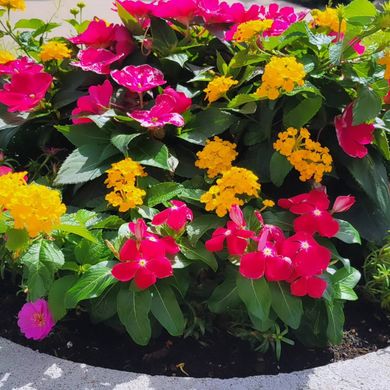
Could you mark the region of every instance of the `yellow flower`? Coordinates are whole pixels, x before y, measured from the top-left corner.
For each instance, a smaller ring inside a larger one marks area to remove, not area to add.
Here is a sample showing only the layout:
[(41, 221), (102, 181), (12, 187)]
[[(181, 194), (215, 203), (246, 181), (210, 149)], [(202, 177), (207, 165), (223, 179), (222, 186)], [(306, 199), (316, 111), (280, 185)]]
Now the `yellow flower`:
[(25, 0), (0, 0), (0, 6), (3, 7), (8, 8), (12, 10), (21, 10), (21, 11), (25, 10)]
[(52, 60), (62, 60), (66, 58), (70, 58), (71, 56), (72, 51), (63, 43), (54, 41), (50, 41), (43, 45), (42, 45), (40, 54), (39, 54), (42, 61), (45, 62)]
[(105, 198), (112, 206), (119, 207), (119, 212), (125, 212), (132, 208), (143, 204), (142, 198), (146, 195), (145, 191), (136, 187), (136, 183), (137, 177), (147, 176), (142, 166), (128, 157), (123, 160), (113, 164), (111, 168), (107, 171), (108, 176), (105, 182), (106, 186), (113, 189)]
[(274, 144), (274, 149), (287, 158), (287, 159), (296, 170), (300, 172), (300, 181), (306, 181), (312, 178), (318, 183), (322, 182), (323, 174), (332, 172), (332, 158), (327, 147), (322, 147), (321, 144), (310, 139), (310, 134), (308, 130), (303, 127), (298, 133), (298, 129), (290, 128), (278, 134), (278, 139)]
[(269, 199), (265, 199), (264, 201), (263, 199), (263, 203), (262, 201), (264, 207), (267, 208), (267, 207), (271, 208), (275, 206), (275, 202)]
[(9, 204), (12, 199), (14, 194), (16, 193), (19, 188), (26, 185), (25, 177), (27, 174), (27, 172), (18, 172), (16, 173), (9, 173), (0, 177), (0, 209), (4, 210), (9, 208)]
[(238, 83), (239, 81), (233, 80), (231, 76), (228, 77), (224, 76), (219, 76), (210, 81), (207, 87), (204, 91), (206, 94), (206, 99), (211, 103), (217, 100), (225, 95), (230, 88)]
[(346, 21), (342, 17), (339, 10), (327, 7), (324, 11), (316, 9), (312, 10), (311, 15), (312, 13), (314, 23), (316, 26), (328, 28), (330, 31), (338, 33), (345, 33), (346, 29)]
[(245, 22), (238, 25), (237, 30), (234, 35), (233, 39), (239, 42), (246, 42), (257, 36), (259, 34), (272, 27), (273, 21), (274, 20), (267, 19), (263, 20), (254, 20)]
[(251, 171), (245, 168), (233, 167), (230, 170), (223, 172), (222, 177), (216, 181), (216, 184), (210, 187), (208, 191), (201, 196), (200, 201), (206, 204), (204, 208), (208, 211), (215, 211), (218, 216), (222, 217), (227, 214), (231, 207), (231, 206), (236, 205), (242, 206), (245, 202), (239, 195), (245, 195), (249, 197), (258, 197), (261, 186), (258, 182), (258, 177)]
[(196, 166), (202, 169), (207, 169), (207, 174), (209, 178), (213, 178), (224, 171), (229, 170), (232, 166), (232, 162), (234, 161), (238, 154), (235, 149), (236, 149), (236, 144), (223, 140), (219, 137), (215, 136), (213, 140), (207, 140), (206, 144), (202, 151), (199, 151), (197, 154), (198, 159), (195, 163)]
[(15, 60), (15, 56), (13, 54), (8, 51), (4, 50), (0, 50), (0, 64), (5, 64), (11, 61)]
[(35, 237), (40, 233), (50, 234), (54, 228), (60, 224), (60, 218), (66, 211), (66, 207), (61, 201), (61, 197), (59, 192), (42, 185), (33, 183), (33, 184), (21, 186), (13, 193), (12, 198), (8, 204), (7, 208), (14, 220), (14, 225), (15, 229), (26, 229), (30, 237)]
[(390, 80), (390, 50), (388, 51), (387, 51), (383, 57), (378, 60), (378, 62), (381, 66), (382, 65), (386, 66), (385, 71), (384, 78), (388, 80)]
[(262, 98), (266, 97), (271, 100), (277, 99), (282, 92), (291, 92), (297, 85), (301, 87), (304, 83), (304, 78), (306, 75), (303, 64), (299, 63), (294, 57), (279, 57), (273, 56), (265, 67), (262, 79), (262, 83), (255, 93)]

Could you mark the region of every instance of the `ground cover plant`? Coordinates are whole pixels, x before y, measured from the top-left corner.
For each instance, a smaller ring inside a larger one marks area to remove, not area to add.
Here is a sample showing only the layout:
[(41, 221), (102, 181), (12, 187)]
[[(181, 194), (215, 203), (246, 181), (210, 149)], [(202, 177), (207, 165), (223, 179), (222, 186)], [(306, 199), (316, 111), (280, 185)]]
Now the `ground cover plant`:
[(113, 6), (124, 24), (111, 24), (97, 17), (91, 21), (82, 20), (83, 2), (71, 11), (74, 37), (54, 39), (57, 23), (25, 18), (12, 25), (9, 15), (24, 8), (23, 0), (0, 0), (1, 34), (17, 44), (17, 53), (0, 51), (1, 154), (0, 189), (1, 276), (15, 280), (28, 301), (20, 310), (17, 323), (25, 336), (39, 341), (55, 330), (55, 324), (73, 310), (88, 312), (93, 322), (103, 322), (116, 329), (124, 329), (135, 343), (145, 346), (164, 330), (172, 336), (200, 338), (220, 326), (232, 335), (249, 341), (255, 350), (265, 351), (271, 346), (279, 359), (283, 343), (294, 344), (295, 339), (311, 347), (339, 343), (343, 340), (344, 301), (359, 299), (354, 289), (360, 279), (359, 262), (345, 244), (360, 245), (362, 255), (368, 243), (380, 245), (386, 236), (390, 217), (390, 197), (387, 171), (390, 154), (388, 142), (390, 58), (389, 46), (390, 8), (387, 3), (380, 12), (367, 0), (355, 0), (346, 6), (296, 13), (292, 7), (231, 5), (216, 1), (173, 0), (145, 3), (141, 1), (117, 0)]

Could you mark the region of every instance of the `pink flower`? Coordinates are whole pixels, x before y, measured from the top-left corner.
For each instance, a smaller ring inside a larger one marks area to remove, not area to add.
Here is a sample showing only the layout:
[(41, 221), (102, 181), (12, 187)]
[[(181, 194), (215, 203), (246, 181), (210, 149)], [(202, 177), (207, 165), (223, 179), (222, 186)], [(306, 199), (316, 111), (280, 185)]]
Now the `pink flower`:
[(354, 204), (355, 202), (355, 196), (351, 196), (347, 195), (349, 196), (338, 196), (335, 201), (333, 207), (331, 211), (331, 213), (336, 213), (348, 211)]
[(373, 133), (375, 129), (374, 124), (367, 124), (363, 123), (358, 125), (353, 125), (353, 103), (350, 103), (345, 109), (342, 115), (336, 116), (334, 122), (337, 136), (340, 147), (344, 150), (345, 153), (352, 157), (362, 158), (366, 156), (368, 152), (366, 145), (373, 143)]
[(152, 224), (157, 226), (165, 223), (167, 225), (172, 229), (176, 231), (179, 231), (186, 225), (187, 221), (192, 221), (193, 217), (193, 214), (191, 210), (184, 202), (175, 200), (171, 201), (172, 207), (168, 208), (154, 216), (153, 221), (152, 219)]
[(291, 294), (295, 296), (303, 296), (307, 295), (313, 298), (317, 298), (317, 299), (322, 297), (327, 287), (327, 282), (319, 277), (310, 276), (312, 277), (302, 277), (297, 279), (291, 283), (290, 288)]
[(115, 25), (114, 30), (114, 36), (113, 45), (112, 49), (113, 49), (115, 53), (119, 55), (123, 54), (125, 58), (135, 50), (136, 46), (129, 32), (125, 26), (119, 25)]
[(160, 104), (163, 99), (162, 97), (166, 95), (170, 96), (173, 100), (173, 102), (174, 102), (172, 107), (171, 112), (175, 112), (180, 114), (186, 111), (191, 107), (192, 103), (192, 99), (187, 97), (185, 93), (177, 91), (170, 87), (166, 87), (168, 88), (165, 88), (162, 95), (157, 96), (156, 100), (156, 104)]
[(170, 0), (165, 2), (160, 2), (156, 7), (154, 11), (154, 16), (166, 19), (174, 19), (187, 26), (188, 26), (193, 19), (197, 14), (198, 9), (197, 5), (197, 1), (193, 0)]
[(47, 303), (44, 299), (39, 299), (34, 302), (25, 303), (22, 308), (18, 314), (18, 325), (21, 331), (25, 336), (26, 338), (36, 340), (41, 340), (45, 338), (51, 331), (55, 324), (54, 320)]
[(5, 74), (12, 75), (16, 73), (23, 73), (27, 72), (32, 73), (37, 73), (41, 72), (44, 68), (42, 65), (38, 64), (29, 58), (27, 57), (22, 57), (22, 58), (11, 61), (4, 64), (0, 64), (0, 74)]
[(84, 50), (80, 50), (77, 56), (80, 62), (72, 62), (71, 65), (79, 67), (85, 71), (91, 71), (100, 74), (110, 74), (110, 65), (115, 62), (123, 58), (125, 54), (119, 54), (117, 55), (108, 50), (104, 49), (96, 49), (92, 47)]
[(8, 112), (13, 112), (17, 111), (26, 112), (30, 111), (38, 105), (44, 98), (47, 91), (50, 87), (53, 80), (51, 75), (43, 72), (39, 73), (34, 73), (26, 72), (24, 73), (17, 73), (13, 74), (9, 83), (4, 84), (4, 89), (0, 91), (0, 102), (8, 107)]
[(127, 66), (121, 70), (115, 70), (111, 72), (111, 76), (118, 84), (127, 88), (132, 92), (141, 93), (145, 92), (166, 83), (163, 73), (159, 70), (150, 66), (146, 64), (144, 65), (135, 66), (133, 65)]
[(0, 165), (0, 176), (3, 176), (13, 172), (13, 169), (7, 166), (2, 165), (1, 167)]
[(120, 5), (131, 15), (137, 20), (141, 27), (145, 28), (149, 26), (150, 22), (150, 16), (154, 15), (154, 13), (157, 7), (154, 3), (145, 3), (144, 1), (122, 0), (117, 0)]
[(171, 112), (175, 104), (173, 99), (168, 95), (160, 95), (159, 102), (149, 110), (136, 110), (131, 113), (126, 114), (133, 119), (139, 122), (141, 126), (149, 128), (160, 128), (168, 124), (175, 125), (173, 126), (179, 127), (183, 126), (185, 122), (182, 116), (175, 112)]
[(230, 6), (225, 2), (219, 2), (219, 0), (198, 0), (198, 13), (203, 19), (206, 25), (207, 24), (228, 23), (232, 22), (234, 18), (231, 12)]
[(77, 106), (72, 112), (72, 120), (74, 124), (88, 123), (93, 121), (88, 118), (79, 118), (79, 116), (94, 115), (99, 115), (104, 113), (108, 109), (110, 105), (110, 101), (113, 93), (113, 88), (111, 83), (106, 79), (102, 85), (92, 86), (88, 89), (89, 94), (85, 96), (80, 97), (77, 102)]

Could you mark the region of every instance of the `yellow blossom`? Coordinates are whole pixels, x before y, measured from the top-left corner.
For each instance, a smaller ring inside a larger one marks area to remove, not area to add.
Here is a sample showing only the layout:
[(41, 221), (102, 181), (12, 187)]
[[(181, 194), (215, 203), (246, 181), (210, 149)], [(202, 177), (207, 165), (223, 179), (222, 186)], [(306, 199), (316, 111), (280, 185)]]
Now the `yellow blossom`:
[(272, 27), (274, 20), (266, 19), (264, 20), (254, 20), (245, 22), (238, 25), (237, 30), (234, 35), (233, 39), (239, 42), (245, 42), (249, 41), (255, 37), (262, 32)]
[(9, 208), (9, 204), (12, 199), (14, 194), (16, 193), (19, 188), (26, 185), (25, 177), (27, 174), (27, 172), (19, 172), (15, 173), (9, 173), (5, 175), (0, 176), (0, 209), (4, 210)]
[(66, 207), (61, 201), (61, 197), (59, 192), (42, 185), (33, 183), (33, 184), (21, 186), (13, 193), (12, 198), (8, 203), (7, 208), (14, 220), (14, 225), (15, 229), (26, 229), (30, 237), (35, 237), (40, 233), (50, 234), (54, 228), (60, 224), (60, 218), (66, 211)]
[(386, 67), (385, 70), (384, 78), (388, 80), (390, 80), (390, 50), (388, 51), (387, 51), (383, 57), (378, 60), (378, 62), (380, 65), (384, 65)]
[(229, 77), (223, 76), (219, 76), (210, 81), (207, 87), (204, 91), (206, 94), (206, 99), (211, 103), (217, 100), (225, 95), (230, 88), (239, 83), (230, 76)]
[(70, 49), (68, 48), (66, 44), (60, 42), (54, 41), (50, 41), (43, 45), (42, 45), (41, 49), (40, 54), (39, 54), (42, 61), (45, 62), (52, 60), (62, 60), (66, 58), (70, 58), (72, 53)]
[(289, 128), (285, 132), (278, 133), (278, 139), (274, 144), (274, 149), (287, 158), (287, 159), (296, 170), (300, 172), (300, 181), (306, 181), (312, 178), (318, 183), (322, 182), (323, 174), (332, 172), (332, 158), (327, 147), (322, 147), (321, 144), (310, 139), (310, 134), (308, 130), (303, 127), (298, 133), (298, 130), (293, 128)]
[(208, 191), (201, 196), (200, 201), (206, 204), (204, 208), (208, 211), (215, 211), (218, 216), (222, 217), (227, 214), (232, 205), (237, 205), (241, 206), (246, 202), (239, 196), (258, 197), (261, 186), (258, 182), (258, 177), (251, 171), (245, 168), (233, 167), (230, 170), (223, 172), (222, 177), (216, 181), (216, 184), (210, 187)]
[(323, 11), (316, 9), (312, 10), (311, 15), (312, 13), (314, 23), (316, 26), (328, 28), (330, 31), (338, 33), (345, 33), (346, 29), (346, 21), (342, 18), (338, 9), (326, 7), (327, 8)]
[(12, 10), (19, 10), (24, 11), (25, 9), (25, 0), (0, 0), (0, 7), (3, 7), (8, 8)]
[(107, 172), (108, 176), (105, 182), (106, 186), (113, 189), (105, 198), (109, 203), (115, 207), (119, 207), (119, 212), (125, 212), (132, 208), (143, 204), (142, 198), (146, 195), (145, 191), (136, 187), (136, 178), (148, 175), (144, 172), (144, 168), (137, 162), (128, 157), (116, 163), (112, 164), (112, 167)]
[(269, 199), (265, 199), (264, 201), (263, 199), (263, 203), (262, 201), (264, 207), (267, 208), (269, 208), (267, 207), (271, 208), (275, 206), (275, 202)]
[(6, 50), (0, 50), (0, 64), (5, 64), (11, 61), (15, 60), (15, 56), (13, 54)]
[(234, 161), (238, 154), (235, 149), (236, 149), (236, 144), (223, 140), (219, 137), (215, 136), (213, 140), (207, 140), (206, 144), (202, 151), (198, 152), (197, 155), (198, 159), (195, 163), (196, 166), (202, 169), (207, 169), (207, 174), (209, 178), (213, 178), (224, 171), (229, 170), (232, 166), (232, 162)]
[(262, 79), (262, 83), (255, 93), (259, 96), (263, 98), (265, 97), (271, 100), (277, 99), (282, 92), (291, 92), (297, 85), (301, 87), (304, 83), (304, 78), (306, 75), (303, 64), (299, 63), (294, 57), (279, 57), (273, 56), (265, 67)]

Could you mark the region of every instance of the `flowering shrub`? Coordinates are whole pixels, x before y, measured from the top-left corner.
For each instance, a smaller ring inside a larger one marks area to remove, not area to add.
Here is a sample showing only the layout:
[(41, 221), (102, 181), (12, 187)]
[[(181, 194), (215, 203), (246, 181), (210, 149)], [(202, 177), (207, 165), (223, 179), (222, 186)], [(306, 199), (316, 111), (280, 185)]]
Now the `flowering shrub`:
[(16, 53), (0, 52), (1, 153), (0, 182), (1, 268), (18, 275), (28, 302), (19, 313), (19, 326), (26, 336), (41, 340), (68, 311), (80, 307), (89, 312), (93, 322), (111, 321), (122, 325), (137, 344), (146, 345), (152, 336), (152, 324), (164, 328), (170, 335), (199, 337), (218, 323), (238, 337), (250, 340), (258, 349), (273, 344), (279, 357), (281, 342), (294, 343), (286, 334), (314, 347), (342, 340), (344, 301), (358, 299), (354, 289), (360, 278), (355, 255), (339, 243), (357, 244), (383, 241), (390, 223), (390, 199), (387, 170), (390, 154), (387, 136), (389, 129), (389, 4), (380, 12), (367, 0), (353, 0), (349, 5), (297, 13), (290, 7), (231, 4), (216, 1), (172, 0), (151, 2), (117, 0), (113, 6), (124, 24), (110, 24), (99, 18), (83, 22), (80, 8), (71, 10), (75, 35), (67, 38), (46, 38), (58, 25), (37, 19), (23, 20), (11, 25), (8, 12), (24, 8), (24, 1), (0, 0), (2, 32), (17, 43)]

